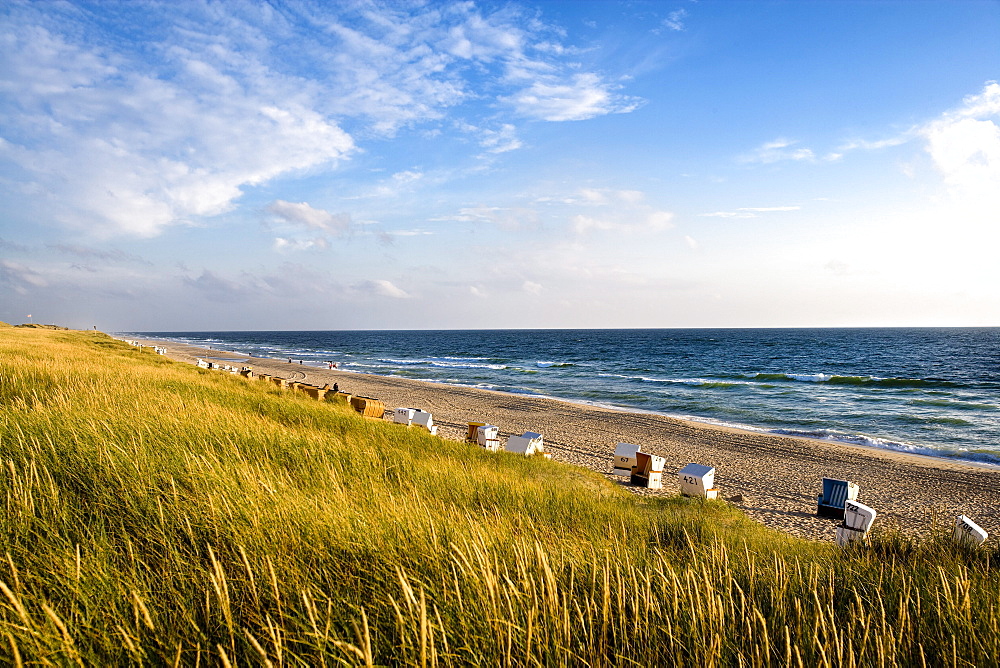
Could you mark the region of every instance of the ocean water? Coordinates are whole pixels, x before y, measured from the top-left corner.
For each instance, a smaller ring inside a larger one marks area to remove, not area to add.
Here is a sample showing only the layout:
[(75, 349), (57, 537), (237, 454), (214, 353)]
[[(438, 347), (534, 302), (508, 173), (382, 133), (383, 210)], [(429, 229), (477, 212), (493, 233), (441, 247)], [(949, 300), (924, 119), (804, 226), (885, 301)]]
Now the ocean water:
[(1000, 328), (922, 329), (728, 329), (391, 331), (147, 332), (135, 334), (209, 346), (255, 356), (290, 358), (319, 366), (333, 360), (342, 370), (552, 397), (622, 409), (649, 412), (760, 431), (811, 437), (1000, 465)]

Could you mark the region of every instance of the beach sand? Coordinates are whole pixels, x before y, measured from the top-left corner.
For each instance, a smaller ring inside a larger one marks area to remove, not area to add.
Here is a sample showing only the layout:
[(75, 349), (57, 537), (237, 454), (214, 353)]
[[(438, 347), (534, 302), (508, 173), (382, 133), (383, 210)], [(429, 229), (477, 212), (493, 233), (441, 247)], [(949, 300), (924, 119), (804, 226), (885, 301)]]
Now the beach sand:
[[(906, 534), (950, 531), (957, 515), (966, 514), (991, 534), (990, 541), (1000, 537), (1000, 469), (872, 448), (738, 430), (655, 415), (620, 411), (550, 399), (405, 379), (330, 370), (283, 360), (257, 358), (170, 342), (148, 340), (167, 349), (168, 358), (193, 364), (197, 358), (231, 358), (231, 365), (252, 367), (256, 371), (316, 385), (338, 383), (341, 391), (383, 400), (388, 408), (413, 407), (432, 412), (442, 437), (463, 440), (469, 421), (486, 422), (499, 426), (503, 437), (525, 431), (541, 432), (553, 459), (598, 471), (635, 493), (645, 495), (678, 495), (675, 472), (690, 462), (714, 466), (720, 495), (762, 524), (801, 537), (832, 542), (839, 521), (814, 515), (822, 477), (847, 479), (861, 486), (858, 500), (879, 512), (875, 527), (896, 525)], [(666, 457), (663, 490), (639, 489), (610, 474), (611, 455), (617, 442), (637, 443), (643, 451)]]

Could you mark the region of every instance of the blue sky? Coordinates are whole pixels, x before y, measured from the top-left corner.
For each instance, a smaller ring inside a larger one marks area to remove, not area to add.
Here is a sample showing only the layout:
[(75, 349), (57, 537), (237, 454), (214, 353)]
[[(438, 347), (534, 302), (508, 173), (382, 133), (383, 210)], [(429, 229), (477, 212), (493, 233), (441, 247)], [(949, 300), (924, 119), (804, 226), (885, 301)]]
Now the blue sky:
[(906, 326), (1000, 326), (1000, 2), (724, 2), (679, 0), (655, 2), (5, 2), (0, 16), (0, 320), (125, 330), (614, 327)]

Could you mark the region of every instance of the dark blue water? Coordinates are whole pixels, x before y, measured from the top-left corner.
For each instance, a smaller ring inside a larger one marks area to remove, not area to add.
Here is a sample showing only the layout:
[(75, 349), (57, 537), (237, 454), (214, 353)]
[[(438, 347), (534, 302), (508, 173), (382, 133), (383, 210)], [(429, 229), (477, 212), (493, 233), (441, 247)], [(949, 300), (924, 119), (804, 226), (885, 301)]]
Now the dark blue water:
[(774, 432), (799, 435), (1000, 464), (1000, 328), (937, 329), (577, 330), (381, 331), (279, 332), (147, 332), (142, 335), (205, 345), (260, 356), (295, 359), (319, 365), (334, 360), (343, 370), (546, 396)]

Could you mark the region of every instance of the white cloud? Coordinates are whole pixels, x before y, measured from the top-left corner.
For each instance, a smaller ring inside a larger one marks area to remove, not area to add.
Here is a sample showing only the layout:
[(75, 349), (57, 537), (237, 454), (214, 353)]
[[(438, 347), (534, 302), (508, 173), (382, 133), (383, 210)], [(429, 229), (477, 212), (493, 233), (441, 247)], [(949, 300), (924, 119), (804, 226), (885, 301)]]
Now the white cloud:
[(317, 249), (324, 250), (330, 247), (328, 240), (322, 237), (318, 237), (310, 239), (288, 239), (281, 237), (276, 237), (273, 244), (274, 250), (279, 252), (292, 251), (297, 251), (313, 249)]
[(538, 225), (538, 212), (534, 209), (523, 207), (492, 207), (480, 205), (481, 206), (461, 208), (457, 215), (439, 220), (451, 220), (460, 222), (481, 223), (487, 223), (508, 231), (513, 231), (528, 228), (532, 228)]
[(617, 224), (611, 221), (579, 214), (571, 218), (572, 229), (578, 234), (584, 234), (592, 230), (609, 230), (617, 228)]
[(593, 188), (581, 188), (575, 196), (552, 201), (557, 203), (590, 207), (589, 212), (570, 215), (569, 220), (573, 231), (578, 234), (584, 234), (594, 231), (615, 231), (621, 233), (658, 232), (671, 228), (673, 224), (673, 213), (655, 208), (645, 203), (645, 193), (637, 190), (620, 190)]
[(516, 135), (516, 127), (511, 124), (503, 124), (499, 130), (483, 130), (480, 144), (490, 153), (497, 154), (507, 152), (521, 148), (524, 145)]
[(967, 97), (962, 106), (945, 114), (940, 118), (921, 127), (918, 134), (925, 139), (927, 151), (948, 187), (956, 194), (986, 199), (991, 206), (1000, 201), (1000, 97), (1000, 84), (990, 81), (980, 94)]
[(839, 146), (836, 153), (831, 154), (841, 158), (843, 153), (855, 150), (876, 150), (898, 146), (904, 144), (909, 141), (912, 137), (907, 134), (873, 141), (858, 139), (848, 141)]
[(651, 211), (646, 218), (644, 227), (649, 230), (656, 231), (662, 231), (673, 227), (673, 213), (664, 211)]
[(4, 285), (15, 292), (22, 295), (26, 294), (33, 288), (41, 288), (48, 285), (48, 281), (40, 274), (34, 270), (22, 264), (10, 260), (0, 259), (0, 285)]
[(528, 280), (523, 281), (521, 288), (525, 292), (534, 295), (540, 294), (543, 288), (542, 284)]
[(670, 13), (667, 18), (662, 21), (663, 25), (673, 31), (684, 31), (683, 19), (688, 15), (685, 9), (681, 8)]
[(580, 73), (573, 76), (571, 81), (559, 80), (548, 77), (541, 78), (528, 87), (512, 95), (502, 99), (510, 103), (518, 113), (524, 116), (549, 121), (568, 121), (583, 120), (612, 113), (626, 113), (634, 110), (640, 104), (637, 100), (616, 94), (613, 86), (593, 73)]
[(283, 222), (338, 235), (346, 233), (350, 229), (351, 221), (349, 214), (333, 214), (325, 210), (315, 208), (304, 202), (300, 203), (294, 203), (281, 200), (276, 200), (267, 206), (267, 211)]
[(779, 212), (796, 211), (802, 208), (799, 206), (772, 206), (770, 207), (746, 207), (739, 209), (742, 211), (746, 211), (758, 213), (767, 212)]
[(365, 281), (354, 285), (357, 290), (380, 296), (396, 299), (409, 299), (411, 295), (388, 280), (380, 279)]
[(229, 210), (245, 188), (291, 172), (335, 163), (353, 151), (353, 141), (338, 126), (315, 111), (272, 90), (253, 91), (245, 77), (242, 82), (179, 49), (164, 53), (163, 71), (178, 68), (171, 80), (122, 54), (113, 56), (36, 27), (6, 38), (0, 46), (8, 65), (3, 87), (16, 95), (17, 103), (1, 116), (7, 139), (0, 150), (53, 201), (54, 216), (67, 225), (151, 237), (168, 225)]
[(620, 190), (593, 188), (581, 188), (576, 196), (569, 197), (562, 200), (567, 203), (581, 203), (598, 206), (613, 204), (636, 205), (642, 202), (645, 198), (645, 192), (634, 190)]
[(304, 3), (281, 6), (245, 4), (128, 4), (93, 21), (84, 21), (80, 10), (62, 5), (19, 3), (2, 20), (0, 89), (9, 103), (0, 108), (0, 158), (7, 162), (4, 187), (12, 196), (26, 198), (37, 217), (104, 235), (155, 236), (171, 225), (202, 224), (199, 219), (233, 211), (246, 189), (297, 174), (331, 169), (357, 152), (356, 138), (391, 137), (402, 128), (442, 119), (450, 109), (463, 104), (463, 114), (487, 117), (493, 127), (480, 135), (481, 148), (494, 155), (522, 147), (515, 124), (496, 120), (497, 101), (511, 106), (522, 116), (561, 122), (633, 110), (638, 102), (621, 95), (616, 84), (570, 60), (576, 52), (559, 29), (540, 22), (536, 13), (511, 6), (487, 13), (473, 3), (394, 5)]
[(765, 143), (750, 153), (739, 157), (739, 162), (769, 164), (781, 161), (813, 161), (817, 159), (814, 153), (810, 148), (795, 148), (797, 141), (790, 140), (783, 138), (779, 138), (773, 141)]
[(757, 218), (759, 213), (785, 212), (801, 210), (801, 206), (775, 206), (771, 207), (741, 207), (732, 211), (720, 211), (709, 213), (700, 214), (700, 216), (705, 217), (734, 218)]

